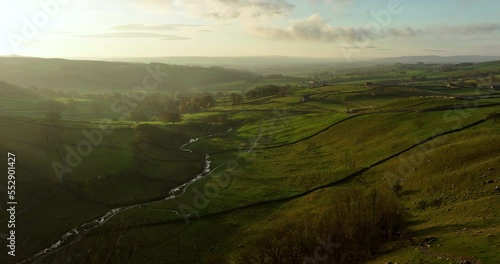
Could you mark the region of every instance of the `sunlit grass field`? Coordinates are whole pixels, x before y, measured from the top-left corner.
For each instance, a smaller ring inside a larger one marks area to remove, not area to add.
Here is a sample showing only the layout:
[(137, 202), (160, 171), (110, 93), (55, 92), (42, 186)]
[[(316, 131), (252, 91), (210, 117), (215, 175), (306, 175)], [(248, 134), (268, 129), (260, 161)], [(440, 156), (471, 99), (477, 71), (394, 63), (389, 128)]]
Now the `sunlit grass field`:
[[(232, 105), (228, 97), (217, 99), (218, 104), (206, 111), (182, 115), (182, 120), (174, 124), (156, 120), (137, 122), (120, 119), (110, 108), (96, 113), (93, 99), (78, 101), (74, 110), (63, 110), (60, 127), (63, 131), (57, 145), (46, 141), (48, 124), (43, 105), (47, 98), (31, 97), (7, 97), (0, 99), (1, 116), (0, 147), (1, 151), (15, 151), (18, 158), (19, 210), (19, 242), (24, 248), (20, 260), (48, 247), (71, 229), (100, 217), (113, 208), (141, 203), (145, 204), (120, 213), (73, 244), (41, 259), (39, 263), (61, 263), (65, 260), (76, 261), (92, 251), (98, 261), (104, 259), (112, 252), (113, 263), (152, 263), (198, 263), (196, 258), (203, 258), (206, 263), (238, 263), (240, 254), (276, 226), (293, 220), (308, 225), (308, 216), (320, 214), (336, 201), (337, 196), (355, 190), (377, 190), (394, 196), (408, 211), (408, 225), (399, 240), (386, 243), (379, 252), (375, 252), (370, 263), (448, 263), (442, 255), (475, 257), (485, 263), (499, 263), (499, 192), (494, 189), (500, 184), (499, 171), (500, 128), (497, 121), (487, 120), (488, 114), (500, 112), (499, 92), (485, 89), (432, 87), (393, 85), (379, 87), (361, 84), (366, 81), (400, 80), (399, 76), (386, 75), (379, 78), (358, 79), (344, 77), (337, 80), (338, 84), (316, 88), (292, 87), (286, 96), (270, 96)], [(87, 140), (84, 131), (98, 131), (104, 122), (113, 130), (103, 134), (102, 141), (69, 172), (58, 178), (52, 166), (53, 162), (64, 163), (69, 149), (77, 149), (81, 142)], [(203, 172), (207, 153), (212, 172), (185, 189), (185, 193), (174, 199), (166, 200), (171, 190), (193, 179)], [(225, 91), (239, 91), (234, 87), (255, 85), (244, 82), (232, 82), (213, 86)], [(438, 237), (430, 250), (433, 255), (416, 247), (426, 237)], [(205, 123), (208, 119), (227, 114), (227, 123)], [(289, 84), (290, 80), (267, 80), (257, 84)], [(479, 94), (489, 96), (484, 98), (462, 98)], [(392, 192), (395, 182), (402, 190)], [(66, 103), (65, 98), (50, 98)], [(225, 106), (220, 105), (221, 99), (228, 101)], [(199, 140), (185, 146), (194, 137)], [(189, 224), (184, 221), (189, 213)], [(191, 151), (181, 150), (183, 145)]]

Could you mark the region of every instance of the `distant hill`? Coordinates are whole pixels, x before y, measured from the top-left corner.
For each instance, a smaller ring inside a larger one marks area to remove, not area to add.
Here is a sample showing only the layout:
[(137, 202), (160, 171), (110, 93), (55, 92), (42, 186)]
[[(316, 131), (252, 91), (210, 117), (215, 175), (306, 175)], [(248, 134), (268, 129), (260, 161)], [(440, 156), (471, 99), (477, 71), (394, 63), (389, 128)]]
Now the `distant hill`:
[(182, 56), (172, 57), (145, 57), (123, 58), (108, 58), (104, 60), (113, 61), (138, 62), (146, 63), (153, 62), (172, 64), (185, 65), (212, 66), (223, 66), (231, 68), (238, 67), (259, 67), (280, 66), (292, 64), (317, 64), (330, 63), (333, 61), (341, 61), (337, 59), (321, 58), (293, 57), (279, 56), (257, 56), (227, 57)]
[(124, 58), (106, 58), (103, 60), (112, 61), (149, 63), (152, 62), (192, 66), (196, 65), (205, 67), (210, 66), (218, 66), (255, 72), (259, 74), (278, 74), (292, 75), (296, 73), (315, 72), (329, 70), (336, 67), (349, 67), (368, 66), (378, 64), (391, 64), (398, 63), (415, 64), (419, 62), (423, 62), (429, 64), (442, 64), (468, 62), (483, 62), (500, 60), (500, 56), (453, 56), (449, 57), (431, 56), (408, 56), (402, 57), (356, 60), (348, 61), (344, 58), (319, 58), (297, 57), (275, 56), (231, 57), (182, 57), (146, 57)]
[(337, 66), (347, 66), (348, 64), (344, 59), (321, 58), (293, 57), (279, 56), (253, 56), (231, 57), (223, 57), (183, 56), (176, 57), (145, 57), (123, 58), (107, 58), (103, 60), (111, 61), (134, 62), (148, 63), (153, 62), (182, 65), (207, 67), (212, 66), (216, 66), (236, 69), (245, 71), (249, 71), (264, 75), (271, 74), (279, 74), (292, 75), (297, 72), (306, 71), (315, 71), (326, 67)]
[(36, 93), (32, 91), (25, 88), (14, 85), (11, 84), (3, 81), (0, 81), (0, 94), (2, 98), (34, 98), (38, 97)]
[[(137, 63), (90, 61), (80, 60), (48, 59), (21, 57), (0, 57), (0, 79), (19, 86), (59, 90), (90, 90), (94, 91), (129, 90), (142, 84), (144, 77), (149, 74), (146, 70), (147, 64)], [(212, 84), (255, 79), (255, 75), (247, 72), (217, 67), (193, 67), (173, 65), (161, 65), (162, 72), (167, 72), (169, 75), (156, 89), (171, 90), (202, 89)], [(156, 68), (157, 63), (151, 67)]]
[(367, 62), (376, 63), (401, 63), (414, 64), (420, 62), (431, 64), (438, 64), (457, 63), (470, 62), (474, 63), (483, 62), (496, 61), (500, 61), (500, 56), (479, 56), (471, 55), (469, 56), (451, 56), (447, 57), (435, 56), (405, 56), (401, 57), (385, 58), (368, 60)]
[(172, 64), (198, 66), (220, 66), (232, 68), (244, 69), (277, 67), (278, 68), (318, 66), (322, 65), (339, 66), (359, 65), (378, 63), (416, 63), (420, 62), (441, 64), (450, 63), (473, 62), (475, 63), (482, 62), (495, 61), (500, 60), (500, 56), (480, 56), (476, 55), (464, 56), (431, 56), (410, 56), (383, 58), (360, 60), (355, 60), (348, 62), (342, 58), (317, 58), (297, 57), (275, 56), (235, 57), (147, 57), (125, 58), (108, 58), (103, 60), (114, 61), (148, 63), (153, 62)]

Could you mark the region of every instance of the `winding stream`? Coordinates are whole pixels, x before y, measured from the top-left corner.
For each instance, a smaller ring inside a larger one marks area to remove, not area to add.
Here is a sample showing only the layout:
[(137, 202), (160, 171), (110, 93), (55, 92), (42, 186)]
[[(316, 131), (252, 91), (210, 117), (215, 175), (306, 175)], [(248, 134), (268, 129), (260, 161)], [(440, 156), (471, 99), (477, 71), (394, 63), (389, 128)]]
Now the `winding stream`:
[[(191, 180), (169, 191), (169, 196), (160, 200), (149, 202), (141, 203), (133, 205), (114, 208), (98, 219), (83, 224), (67, 232), (56, 242), (49, 247), (44, 249), (43, 250), (20, 262), (17, 264), (29, 263), (59, 251), (81, 240), (84, 235), (93, 230), (101, 226), (120, 213), (131, 209), (162, 201), (171, 200), (181, 196), (186, 193), (188, 187), (203, 178), (207, 176), (226, 163), (223, 163), (215, 168), (211, 169), (211, 162), (210, 157), (207, 153), (205, 156), (205, 163), (204, 170)], [(181, 146), (180, 151), (193, 152), (185, 147), (197, 141), (201, 138), (194, 138)], [(232, 128), (227, 131), (211, 135), (205, 136), (203, 137), (211, 137), (231, 132)], [(260, 138), (260, 132), (259, 136), (253, 145), (255, 146)], [(171, 212), (180, 215), (175, 210), (171, 210)]]

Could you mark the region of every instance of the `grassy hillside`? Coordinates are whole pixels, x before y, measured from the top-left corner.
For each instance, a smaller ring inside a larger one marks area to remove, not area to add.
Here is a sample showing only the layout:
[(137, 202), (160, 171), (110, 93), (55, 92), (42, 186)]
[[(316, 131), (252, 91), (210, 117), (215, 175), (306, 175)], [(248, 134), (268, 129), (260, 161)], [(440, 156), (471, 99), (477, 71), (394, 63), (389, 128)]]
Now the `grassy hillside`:
[[(112, 111), (92, 112), (96, 98), (82, 99), (75, 104), (79, 111), (62, 110), (60, 119), (51, 118), (41, 103), (49, 98), (7, 97), (13, 108), (1, 117), (0, 150), (15, 152), (19, 157), (20, 214), (18, 243), (23, 250), (16, 260), (21, 261), (54, 244), (65, 234), (75, 228), (82, 232), (69, 234), (59, 247), (25, 262), (54, 263), (305, 263), (458, 263), (499, 263), (500, 257), (499, 174), (500, 128), (494, 114), (500, 112), (500, 95), (498, 91), (480, 87), (446, 88), (446, 82), (434, 85), (374, 85), (354, 84), (348, 77), (330, 85), (314, 88), (291, 85), (285, 94), (249, 99), (232, 103), (229, 93), (218, 97), (214, 106), (196, 112), (184, 113), (181, 121), (167, 123), (160, 120), (136, 122), (114, 118)], [(102, 141), (70, 172), (64, 173), (62, 183), (51, 167), (54, 161), (67, 164), (66, 154), (87, 139), (84, 132), (101, 129), (103, 124), (111, 126), (112, 132), (103, 134)], [(91, 221), (110, 214), (115, 215), (100, 222)], [(50, 98), (67, 104), (69, 98)], [(36, 108), (24, 107), (32, 99)], [(25, 108), (25, 117), (14, 112)], [(486, 64), (472, 67), (492, 67)]]
[[(38, 250), (59, 237), (63, 233), (77, 226), (101, 216), (114, 207), (139, 201), (155, 200), (168, 196), (169, 190), (191, 179), (203, 169), (204, 156), (195, 153), (191, 154), (179, 150), (181, 143), (190, 139), (179, 135), (178, 127), (160, 127), (152, 129), (143, 126), (113, 125), (111, 133), (104, 135), (100, 144), (92, 147), (90, 155), (76, 155), (81, 159), (70, 173), (64, 173), (61, 179), (53, 166), (55, 162), (62, 164), (73, 159), (80, 143), (89, 142), (85, 132), (99, 130), (99, 124), (66, 121), (62, 121), (63, 135), (57, 144), (46, 142), (46, 135), (51, 132), (44, 119), (34, 119), (0, 117), (3, 126), (0, 130), (0, 148), (5, 154), (8, 150), (17, 156), (17, 184), (19, 188), (17, 199), (19, 203), (17, 225), (19, 232), (17, 242), (24, 247), (25, 254), (34, 254)], [(160, 138), (172, 140), (162, 140), (162, 144), (146, 145), (155, 160), (150, 158), (140, 159), (134, 156), (133, 147), (136, 136), (140, 133), (154, 142)], [(161, 151), (166, 147), (171, 147), (171, 151)], [(6, 198), (6, 192), (2, 192), (2, 200)], [(185, 166), (175, 166), (181, 161)], [(6, 218), (1, 218), (0, 222), (5, 223)], [(7, 226), (2, 224), (2, 231)]]
[(215, 67), (208, 68), (181, 66), (161, 64), (148, 64), (92, 61), (81, 61), (57, 59), (47, 59), (14, 57), (0, 57), (0, 80), (25, 87), (35, 87), (46, 89), (69, 91), (73, 90), (104, 91), (132, 90), (135, 86), (141, 86), (143, 78), (150, 73), (145, 69), (149, 66), (153, 72), (164, 75), (156, 90), (167, 90), (176, 91), (190, 89), (199, 89), (212, 84), (255, 79), (253, 74), (246, 72)]

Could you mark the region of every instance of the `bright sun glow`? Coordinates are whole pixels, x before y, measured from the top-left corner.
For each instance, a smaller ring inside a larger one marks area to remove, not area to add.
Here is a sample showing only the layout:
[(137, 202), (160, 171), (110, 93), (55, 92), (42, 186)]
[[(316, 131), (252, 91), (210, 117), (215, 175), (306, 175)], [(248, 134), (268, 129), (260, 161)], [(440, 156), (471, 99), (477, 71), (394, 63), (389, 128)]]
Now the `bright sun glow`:
[[(500, 54), (500, 26), (497, 12), (500, 8), (500, 1), (484, 0), (480, 6), (472, 1), (445, 0), (441, 1), (427, 1), (425, 5), (409, 1), (369, 1), (363, 0), (341, 1), (258, 0), (238, 1), (206, 0), (202, 1), (166, 1), (113, 0), (107, 1), (87, 0), (26, 0), (22, 1), (3, 1), (0, 11), (1, 33), (0, 44), (0, 54), (18, 54), (30, 56), (87, 57), (125, 57), (131, 54), (138, 56), (248, 56), (274, 55), (316, 57), (343, 57), (347, 54), (355, 58), (399, 56), (409, 53), (417, 55), (429, 55)], [(106, 50), (95, 47), (115, 47)], [(483, 40), (478, 44), (477, 39)]]

